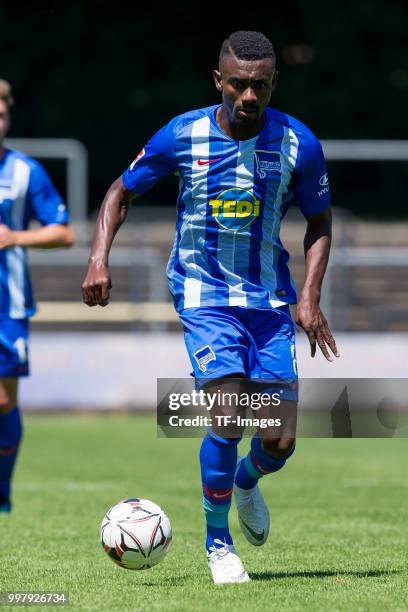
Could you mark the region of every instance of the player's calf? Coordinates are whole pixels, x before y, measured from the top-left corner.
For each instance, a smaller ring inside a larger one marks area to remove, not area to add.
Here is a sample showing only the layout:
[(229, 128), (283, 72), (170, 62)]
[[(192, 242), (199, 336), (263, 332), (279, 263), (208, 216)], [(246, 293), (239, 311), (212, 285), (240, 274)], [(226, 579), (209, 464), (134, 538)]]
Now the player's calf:
[(288, 458), (294, 451), (294, 438), (267, 438), (263, 440), (257, 435), (252, 439), (250, 451), (246, 457), (240, 460), (237, 469), (234, 486), (234, 494), (236, 502), (240, 527), (242, 532), (250, 543), (256, 546), (264, 545), (269, 534), (270, 522), (269, 512), (257, 482), (265, 475), (276, 472), (283, 468)]
[(217, 540), (228, 545), (232, 545), (232, 539), (229, 531), (228, 518), (232, 495), (237, 456), (237, 445), (239, 440), (224, 439), (212, 433), (204, 438), (200, 451), (200, 458), (203, 494), (203, 501), (207, 532), (206, 539), (207, 552), (214, 546)]
[(293, 454), (295, 447), (294, 438), (284, 438), (261, 440), (258, 434), (252, 438), (251, 445), (251, 449), (247, 456), (241, 461), (235, 477), (235, 483), (239, 488), (248, 490), (254, 488), (257, 484), (260, 478), (268, 474), (276, 472), (283, 468), (288, 458)]

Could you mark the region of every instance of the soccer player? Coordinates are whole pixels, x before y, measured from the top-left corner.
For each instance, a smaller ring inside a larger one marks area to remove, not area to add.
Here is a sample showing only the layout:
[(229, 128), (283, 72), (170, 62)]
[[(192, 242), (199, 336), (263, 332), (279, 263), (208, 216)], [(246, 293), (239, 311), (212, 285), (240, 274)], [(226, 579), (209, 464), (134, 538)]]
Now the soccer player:
[[(69, 224), (67, 210), (45, 171), (39, 163), (20, 152), (5, 148), (3, 142), (10, 124), (9, 111), (13, 104), (10, 84), (0, 78), (0, 513), (8, 513), (11, 509), (11, 479), (22, 434), (21, 415), (17, 404), (18, 392), (18, 379), (29, 374), (28, 351), (29, 318), (36, 312), (28, 271), (26, 247), (47, 248), (71, 246), (75, 237)], [(36, 229), (27, 229), (32, 219), (38, 220), (43, 227)]]
[[(247, 582), (249, 578), (234, 546), (228, 525), (228, 513), (234, 491), (241, 529), (251, 544), (262, 545), (269, 533), (269, 513), (258, 486), (258, 481), (266, 475), (281, 470), (295, 449), (294, 412), (296, 408), (296, 372), (294, 330), (289, 305), (297, 302), (296, 292), (287, 266), (288, 256), (279, 238), (280, 222), (291, 204), (299, 207), (307, 221), (304, 244), (306, 261), (305, 281), (297, 305), (296, 322), (307, 332), (313, 358), (317, 345), (329, 361), (339, 354), (327, 323), (319, 305), (321, 286), (329, 255), (331, 239), (331, 218), (327, 172), (321, 145), (307, 127), (297, 120), (267, 106), (277, 82), (276, 59), (272, 43), (262, 33), (239, 31), (229, 36), (221, 46), (218, 69), (214, 71), (215, 86), (222, 96), (223, 103), (178, 115), (155, 134), (124, 173), (108, 190), (99, 214), (86, 277), (83, 284), (83, 300), (90, 306), (108, 304), (111, 286), (108, 264), (108, 255), (115, 233), (125, 218), (130, 201), (145, 192), (164, 175), (178, 173), (180, 181), (175, 242), (167, 268), (169, 286), (184, 330), (186, 346), (197, 378), (207, 389), (237, 392), (241, 377), (255, 381), (278, 381), (290, 427), (284, 426), (278, 437), (271, 427), (260, 431), (252, 438), (250, 454), (239, 460), (236, 452), (240, 435), (223, 435), (223, 429), (212, 426), (202, 443), (200, 456), (207, 535), (206, 544), (208, 563), (215, 583)], [(220, 405), (215, 408), (222, 414), (224, 407)]]

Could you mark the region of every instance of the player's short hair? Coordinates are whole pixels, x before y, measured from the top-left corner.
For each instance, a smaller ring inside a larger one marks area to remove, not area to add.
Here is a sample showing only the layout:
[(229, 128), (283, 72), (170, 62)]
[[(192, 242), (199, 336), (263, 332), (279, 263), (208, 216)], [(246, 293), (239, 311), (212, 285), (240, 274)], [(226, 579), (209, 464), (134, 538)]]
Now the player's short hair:
[(276, 55), (272, 43), (263, 33), (255, 31), (236, 31), (229, 36), (222, 44), (220, 52), (220, 61), (223, 56), (233, 53), (239, 59), (248, 61), (261, 60), (267, 58), (276, 61)]
[(14, 102), (14, 100), (12, 96), (11, 87), (10, 83), (4, 79), (0, 79), (0, 100), (3, 100), (8, 106), (9, 107), (13, 106)]

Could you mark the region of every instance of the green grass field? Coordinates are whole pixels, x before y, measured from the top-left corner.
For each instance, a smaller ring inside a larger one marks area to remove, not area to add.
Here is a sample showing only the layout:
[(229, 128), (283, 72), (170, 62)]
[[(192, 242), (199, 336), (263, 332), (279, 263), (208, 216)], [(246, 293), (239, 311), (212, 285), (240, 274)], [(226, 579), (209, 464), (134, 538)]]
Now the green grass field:
[[(231, 512), (231, 525), (236, 544), (252, 580), (249, 584), (213, 587), (206, 564), (203, 545), (204, 533), (197, 452), (200, 443), (198, 439), (173, 440), (157, 438), (153, 416), (28, 416), (25, 421), (25, 438), (16, 473), (13, 514), (0, 516), (0, 591), (23, 590), (70, 591), (70, 609), (91, 610), (327, 610), (408, 610), (408, 532), (408, 464), (407, 439), (355, 440), (299, 439), (296, 453), (285, 469), (263, 480), (263, 490), (271, 509), (271, 533), (267, 544), (260, 549), (251, 547), (240, 534), (234, 506)], [(162, 506), (172, 521), (174, 537), (172, 549), (164, 562), (148, 571), (134, 572), (118, 568), (104, 553), (99, 542), (99, 525), (107, 508), (118, 500), (135, 496), (150, 498)], [(248, 441), (243, 441), (241, 452), (247, 448)]]

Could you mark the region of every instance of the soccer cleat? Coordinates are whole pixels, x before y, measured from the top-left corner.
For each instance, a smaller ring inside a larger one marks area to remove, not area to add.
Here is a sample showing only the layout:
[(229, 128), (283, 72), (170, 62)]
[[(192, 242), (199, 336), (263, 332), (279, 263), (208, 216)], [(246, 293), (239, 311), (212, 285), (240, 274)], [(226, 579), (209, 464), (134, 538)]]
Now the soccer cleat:
[(242, 583), (251, 581), (240, 559), (234, 546), (221, 541), (215, 538), (214, 543), (207, 553), (208, 564), (215, 584)]
[[(269, 535), (270, 521), (269, 511), (266, 505), (258, 484), (251, 489), (243, 489), (234, 484), (234, 495), (237, 507), (240, 529), (250, 543), (255, 546), (260, 546), (265, 543)], [(239, 457), (237, 465), (237, 471), (241, 461), (244, 459)]]

